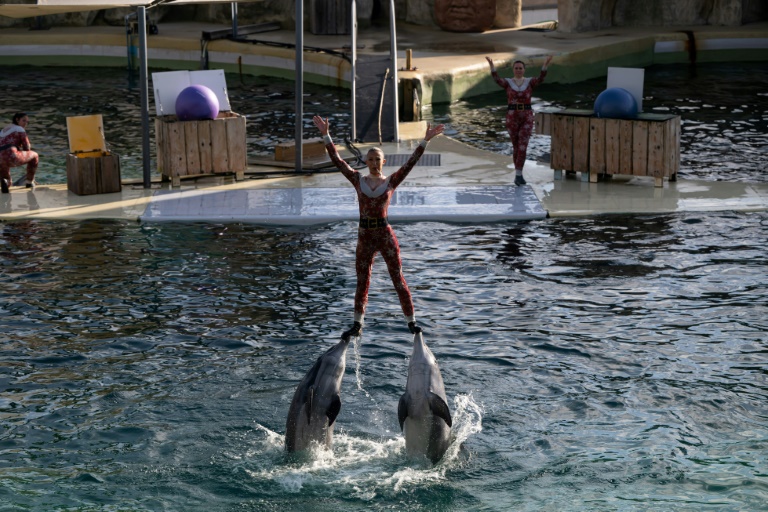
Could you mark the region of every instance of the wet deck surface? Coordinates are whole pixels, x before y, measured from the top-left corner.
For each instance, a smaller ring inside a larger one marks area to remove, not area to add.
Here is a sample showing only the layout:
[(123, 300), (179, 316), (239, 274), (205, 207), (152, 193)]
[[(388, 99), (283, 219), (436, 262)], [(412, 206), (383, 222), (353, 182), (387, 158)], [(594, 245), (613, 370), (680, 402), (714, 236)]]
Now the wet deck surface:
[[(649, 214), (688, 211), (751, 211), (768, 209), (768, 184), (715, 182), (696, 180), (665, 181), (663, 187), (655, 187), (653, 178), (617, 176), (610, 180), (592, 183), (582, 181), (579, 175), (554, 181), (552, 169), (537, 162), (527, 161), (525, 172), (528, 186), (514, 187), (514, 171), (508, 168), (509, 157), (475, 149), (442, 135), (431, 142), (425, 155), (435, 165), (417, 165), (398, 190), (390, 209), (390, 219), (408, 221), (480, 222), (605, 214)], [(41, 219), (73, 220), (94, 219), (128, 219), (146, 222), (177, 221), (245, 222), (280, 225), (304, 225), (357, 219), (357, 207), (354, 190), (338, 171), (285, 175), (285, 168), (251, 167), (247, 179), (238, 182), (230, 175), (183, 179), (180, 187), (171, 187), (169, 183), (155, 183), (149, 190), (137, 185), (124, 185), (121, 193), (78, 196), (67, 190), (66, 185), (39, 186), (33, 190), (13, 186), (10, 194), (0, 194), (0, 220)], [(383, 145), (386, 154), (409, 154), (416, 142)]]

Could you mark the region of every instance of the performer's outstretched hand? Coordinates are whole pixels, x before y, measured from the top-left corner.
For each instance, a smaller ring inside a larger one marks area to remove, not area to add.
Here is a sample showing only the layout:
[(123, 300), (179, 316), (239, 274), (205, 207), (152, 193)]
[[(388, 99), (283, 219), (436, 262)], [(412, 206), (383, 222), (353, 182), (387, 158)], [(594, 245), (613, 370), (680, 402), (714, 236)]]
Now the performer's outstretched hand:
[(320, 116), (316, 115), (312, 118), (315, 125), (319, 130), (322, 136), (328, 135), (330, 124), (327, 118), (324, 119)]
[(491, 71), (495, 71), (495, 66), (491, 58), (487, 56), (485, 58), (489, 64)]
[(433, 127), (428, 122), (426, 134), (424, 138), (427, 142), (436, 136), (443, 133), (445, 127), (442, 123)]

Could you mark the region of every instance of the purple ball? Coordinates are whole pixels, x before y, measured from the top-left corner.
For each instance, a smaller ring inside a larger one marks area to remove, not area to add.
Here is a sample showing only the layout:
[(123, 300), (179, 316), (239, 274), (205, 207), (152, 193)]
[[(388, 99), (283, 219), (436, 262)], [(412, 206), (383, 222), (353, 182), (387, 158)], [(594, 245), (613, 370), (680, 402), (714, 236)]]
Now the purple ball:
[(177, 118), (182, 121), (197, 120), (216, 119), (219, 112), (219, 102), (217, 97), (211, 89), (202, 85), (192, 85), (182, 90), (177, 97), (175, 105)]

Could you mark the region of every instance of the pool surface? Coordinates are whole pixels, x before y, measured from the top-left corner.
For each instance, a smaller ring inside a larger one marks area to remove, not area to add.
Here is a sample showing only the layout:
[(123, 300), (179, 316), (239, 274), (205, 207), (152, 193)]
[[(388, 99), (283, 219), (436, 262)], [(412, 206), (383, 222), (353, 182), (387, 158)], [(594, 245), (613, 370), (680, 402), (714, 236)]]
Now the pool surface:
[(366, 327), (361, 343), (349, 352), (333, 451), (302, 458), (286, 457), (281, 444), (293, 389), (313, 362), (348, 325), (352, 314), (354, 223), (342, 222), (311, 229), (177, 223), (142, 225), (130, 222), (19, 222), (2, 225), (2, 365), (0, 369), (0, 495), (7, 510), (303, 510), (319, 508), (338, 510), (761, 510), (768, 499), (767, 335), (766, 214), (719, 213), (553, 220), (461, 226), (426, 222), (395, 225), (403, 250), (404, 268), (428, 343), (440, 362), (454, 420), (455, 443), (434, 468), (406, 458), (395, 409), (405, 386), (410, 337), (382, 262), (375, 266)]

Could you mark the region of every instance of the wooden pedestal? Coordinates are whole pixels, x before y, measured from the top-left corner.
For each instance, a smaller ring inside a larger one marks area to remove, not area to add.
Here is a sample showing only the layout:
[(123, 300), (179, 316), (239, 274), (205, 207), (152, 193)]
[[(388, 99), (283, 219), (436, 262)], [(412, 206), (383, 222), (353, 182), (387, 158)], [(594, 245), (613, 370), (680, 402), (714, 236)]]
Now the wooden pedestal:
[[(326, 154), (325, 144), (322, 138), (310, 138), (302, 141), (302, 155), (303, 159), (310, 158), (324, 157)], [(296, 154), (295, 140), (280, 143), (275, 146), (275, 161), (291, 161), (295, 160)]]
[(221, 112), (216, 120), (188, 121), (180, 121), (174, 116), (157, 117), (155, 123), (158, 170), (165, 180), (170, 179), (174, 187), (180, 185), (181, 178), (212, 174), (227, 174), (234, 173), (237, 180), (242, 180), (247, 167), (245, 117), (231, 112)]
[(78, 195), (86, 195), (122, 192), (121, 180), (119, 155), (106, 153), (101, 156), (79, 156), (70, 152), (67, 156), (66, 162), (67, 184), (68, 190)]
[(616, 174), (654, 177), (656, 187), (663, 187), (663, 177), (675, 182), (679, 169), (680, 117), (672, 115), (639, 114), (636, 119), (627, 120), (596, 118), (591, 110), (566, 109), (557, 112), (537, 114), (537, 121), (543, 129), (536, 128), (539, 134), (546, 128), (551, 136), (551, 168), (555, 170), (555, 178), (560, 179), (563, 172), (581, 172), (583, 181), (597, 182), (599, 176)]

